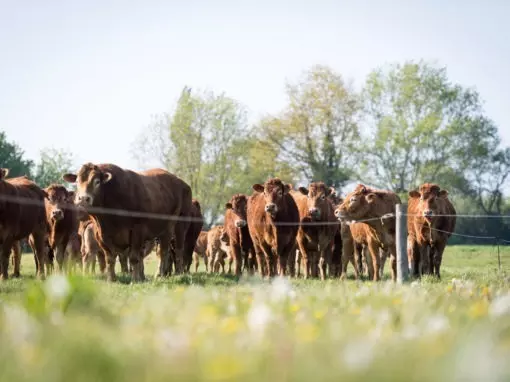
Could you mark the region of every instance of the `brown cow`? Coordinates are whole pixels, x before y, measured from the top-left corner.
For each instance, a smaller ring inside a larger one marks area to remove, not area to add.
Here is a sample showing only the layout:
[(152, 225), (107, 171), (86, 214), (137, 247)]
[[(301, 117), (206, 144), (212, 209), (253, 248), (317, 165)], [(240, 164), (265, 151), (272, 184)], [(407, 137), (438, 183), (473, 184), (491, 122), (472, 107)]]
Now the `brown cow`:
[(223, 225), (218, 225), (213, 227), (208, 231), (207, 238), (207, 249), (206, 253), (208, 257), (209, 267), (209, 273), (215, 272), (219, 272), (219, 266), (221, 265), (223, 272), (225, 272), (224, 266), (225, 266), (224, 260), (228, 257), (229, 248), (228, 250), (229, 238), (224, 229)]
[(242, 272), (242, 262), (243, 264), (242, 254), (244, 254), (244, 266), (250, 274), (253, 273), (254, 267), (253, 263), (255, 259), (253, 243), (247, 225), (247, 205), (248, 197), (243, 194), (234, 194), (231, 198), (225, 205), (226, 209), (224, 224), (224, 229), (229, 238), (229, 262), (231, 258), (234, 262), (235, 274), (239, 276)]
[(45, 189), (48, 197), (45, 201), (46, 215), (47, 223), (49, 228), (48, 237), (48, 241), (50, 248), (54, 253), (57, 263), (58, 270), (63, 271), (65, 262), (67, 267), (68, 260), (66, 254), (67, 245), (72, 234), (78, 231), (78, 221), (76, 213), (69, 200), (69, 193), (65, 186), (53, 184)]
[[(47, 263), (46, 259), (45, 240), (47, 229), (45, 216), (44, 201), (47, 196), (46, 192), (39, 187), (25, 176), (10, 179), (6, 179), (9, 170), (3, 167), (0, 171), (0, 241), (1, 245), (0, 274), (3, 280), (8, 279), (8, 268), (11, 251), (15, 242), (29, 236), (29, 242), (39, 263), (43, 264)], [(37, 272), (37, 276), (41, 278), (45, 277), (44, 267), (40, 267)]]
[[(113, 164), (98, 164), (87, 163), (82, 166), (77, 174), (64, 174), (63, 179), (70, 183), (77, 183), (76, 204), (86, 209), (96, 225), (98, 243), (107, 256), (107, 279), (111, 281), (116, 280), (115, 268), (116, 252), (127, 252), (132, 269), (132, 281), (137, 282), (145, 280), (142, 251), (144, 243), (155, 238), (159, 240), (159, 265), (158, 276), (166, 276), (171, 272), (169, 246), (171, 236), (175, 239), (175, 250), (178, 271), (182, 272), (183, 264), (184, 239), (189, 224), (151, 216), (155, 214), (163, 214), (175, 216), (188, 216), (191, 209), (192, 192), (190, 186), (178, 177), (162, 169), (154, 169), (138, 172), (123, 169)], [(125, 211), (122, 213), (105, 213), (100, 209), (112, 209)]]
[(287, 262), (293, 250), (295, 254), (297, 232), (299, 227), (299, 212), (296, 204), (289, 192), (291, 187), (277, 178), (268, 179), (264, 184), (256, 184), (252, 186), (254, 193), (248, 198), (247, 216), (250, 235), (252, 239), (257, 259), (259, 272), (264, 276), (273, 277), (277, 271), (281, 275), (285, 275), (287, 270)]
[(184, 257), (185, 267), (186, 272), (189, 272), (193, 258), (193, 254), (196, 243), (202, 229), (203, 225), (203, 218), (200, 203), (196, 199), (192, 199), (192, 203), (190, 216), (192, 220), (186, 233)]
[(376, 190), (359, 184), (354, 191), (347, 195), (343, 203), (339, 206), (335, 212), (336, 216), (343, 222), (350, 221), (361, 221), (365, 220), (362, 226), (363, 234), (371, 256), (374, 269), (373, 281), (380, 281), (380, 275), (381, 261), (379, 253), (379, 248), (388, 248), (391, 256), (390, 261), (392, 269), (392, 280), (396, 281), (396, 255), (395, 232), (395, 220), (394, 216), (396, 204), (401, 204), (400, 198), (395, 193), (388, 191)]
[(208, 258), (206, 254), (207, 248), (207, 243), (208, 231), (201, 231), (195, 245), (194, 250), (193, 256), (195, 267), (195, 273), (198, 272), (200, 257), (204, 260), (205, 268), (208, 273)]
[(20, 241), (15, 241), (13, 244), (11, 254), (12, 254), (13, 272), (12, 277), (18, 278), (20, 277), (21, 257), (22, 254), (21, 243)]
[(304, 260), (304, 278), (308, 278), (310, 268), (312, 271), (312, 276), (317, 277), (320, 270), (321, 281), (326, 278), (326, 267), (328, 266), (331, 274), (332, 250), (335, 236), (339, 230), (339, 225), (338, 221), (335, 217), (333, 203), (327, 198), (333, 191), (322, 182), (314, 182), (310, 184), (308, 189), (304, 187), (299, 187), (298, 191), (290, 191), (298, 207), (301, 224), (297, 234), (297, 242), (301, 255)]
[(419, 277), (424, 273), (433, 274), (440, 279), (440, 269), (443, 253), (447, 242), (452, 233), (455, 229), (456, 221), (456, 210), (448, 198), (448, 191), (440, 188), (437, 184), (429, 183), (425, 183), (420, 186), (418, 190), (409, 191), (408, 212), (408, 256), (410, 260), (414, 276)]

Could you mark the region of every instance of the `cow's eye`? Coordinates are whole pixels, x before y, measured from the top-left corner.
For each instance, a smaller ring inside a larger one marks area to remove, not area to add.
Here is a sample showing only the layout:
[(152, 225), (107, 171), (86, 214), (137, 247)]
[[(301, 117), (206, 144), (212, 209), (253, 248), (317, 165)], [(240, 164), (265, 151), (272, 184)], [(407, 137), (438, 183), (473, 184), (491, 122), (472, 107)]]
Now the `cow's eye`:
[(321, 195), (320, 199), (323, 200), (327, 199), (326, 198), (325, 195)]
[(356, 197), (352, 196), (354, 197), (351, 197), (349, 201), (351, 202), (349, 203), (353, 203), (356, 202)]

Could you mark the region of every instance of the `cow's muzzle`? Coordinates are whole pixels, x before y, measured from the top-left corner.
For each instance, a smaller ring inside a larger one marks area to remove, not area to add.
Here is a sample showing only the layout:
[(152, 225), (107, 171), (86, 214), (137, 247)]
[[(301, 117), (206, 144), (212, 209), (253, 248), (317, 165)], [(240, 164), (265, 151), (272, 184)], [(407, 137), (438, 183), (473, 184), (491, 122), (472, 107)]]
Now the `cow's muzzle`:
[(62, 210), (60, 209), (54, 209), (51, 213), (51, 218), (56, 221), (62, 220), (64, 216), (64, 214)]
[(321, 215), (320, 210), (316, 208), (310, 208), (309, 211), (310, 216), (315, 219), (319, 219)]
[(267, 205), (266, 203), (265, 210), (268, 214), (269, 213), (273, 214), (277, 212), (277, 208), (276, 204), (272, 203), (268, 203)]

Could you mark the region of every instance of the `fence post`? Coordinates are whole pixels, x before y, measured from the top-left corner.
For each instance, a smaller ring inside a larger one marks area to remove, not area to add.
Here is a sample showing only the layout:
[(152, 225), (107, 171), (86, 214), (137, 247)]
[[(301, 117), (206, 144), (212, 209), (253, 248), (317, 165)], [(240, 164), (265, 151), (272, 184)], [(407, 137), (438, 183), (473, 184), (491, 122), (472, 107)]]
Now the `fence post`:
[(409, 273), (409, 269), (407, 253), (407, 204), (396, 204), (396, 230), (397, 272), (397, 283), (401, 284), (408, 280)]

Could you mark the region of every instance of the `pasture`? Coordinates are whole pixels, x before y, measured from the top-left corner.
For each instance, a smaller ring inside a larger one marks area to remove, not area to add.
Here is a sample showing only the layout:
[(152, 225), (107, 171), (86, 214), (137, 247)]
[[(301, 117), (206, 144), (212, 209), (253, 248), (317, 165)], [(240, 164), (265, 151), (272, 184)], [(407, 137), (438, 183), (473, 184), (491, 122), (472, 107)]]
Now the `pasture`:
[(263, 281), (258, 277), (237, 279), (228, 275), (189, 274), (154, 281), (151, 276), (156, 268), (156, 259), (152, 253), (146, 261), (145, 271), (149, 281), (142, 284), (129, 284), (129, 278), (121, 277), (118, 283), (109, 284), (97, 277), (51, 277), (45, 282), (34, 281), (33, 255), (22, 256), (22, 279), (11, 279), (0, 284), (1, 311), (0, 318), (0, 371), (2, 380), (25, 381), (189, 381), (204, 380), (217, 381), (352, 380), (381, 381), (501, 381), (510, 379), (510, 278), (510, 247), (501, 247), (502, 269), (498, 271), (497, 250), (491, 246), (449, 246), (444, 253), (441, 282), (430, 278), (400, 286), (388, 281), (388, 263), (385, 269), (386, 280), (381, 282), (325, 280), (293, 280), (276, 278), (272, 281)]

